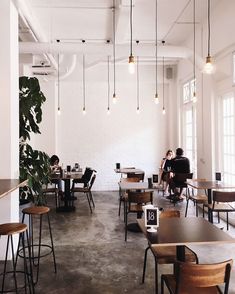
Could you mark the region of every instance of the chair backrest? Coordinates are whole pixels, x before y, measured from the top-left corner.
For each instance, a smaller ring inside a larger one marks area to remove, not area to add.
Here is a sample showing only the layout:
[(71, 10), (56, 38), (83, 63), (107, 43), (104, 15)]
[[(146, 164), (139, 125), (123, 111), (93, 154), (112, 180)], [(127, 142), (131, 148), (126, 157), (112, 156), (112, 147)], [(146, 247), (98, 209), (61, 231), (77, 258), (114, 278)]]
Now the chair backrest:
[(128, 194), (128, 202), (131, 203), (144, 204), (148, 203), (152, 203), (153, 199), (153, 194), (152, 190), (151, 192), (147, 191), (149, 192), (144, 191), (140, 192), (136, 191), (129, 191)]
[(90, 191), (92, 187), (96, 178), (96, 174), (94, 174), (91, 179), (89, 187), (89, 189)]
[(145, 181), (144, 180), (145, 173), (128, 173), (127, 176), (127, 178), (138, 178), (140, 182), (141, 181)]
[(159, 217), (162, 218), (167, 218), (180, 217), (180, 211), (178, 210), (165, 210), (161, 211), (161, 212)]
[(82, 177), (82, 180), (86, 183), (88, 183), (89, 182), (91, 178), (93, 173), (93, 169), (92, 169), (88, 167), (86, 167), (85, 171)]
[(174, 181), (179, 182), (185, 183), (187, 179), (192, 179), (193, 177), (193, 173), (176, 173), (174, 176)]
[[(205, 264), (181, 263), (177, 263), (176, 272), (176, 293), (182, 293), (184, 288), (184, 287), (191, 288), (201, 288), (217, 286), (221, 284), (225, 283), (225, 288), (224, 293), (228, 293), (228, 288), (232, 263), (232, 259), (219, 263), (211, 264)], [(200, 290), (197, 292), (200, 293)]]
[(216, 202), (235, 202), (235, 192), (233, 191), (234, 192), (222, 191), (213, 191), (213, 201)]

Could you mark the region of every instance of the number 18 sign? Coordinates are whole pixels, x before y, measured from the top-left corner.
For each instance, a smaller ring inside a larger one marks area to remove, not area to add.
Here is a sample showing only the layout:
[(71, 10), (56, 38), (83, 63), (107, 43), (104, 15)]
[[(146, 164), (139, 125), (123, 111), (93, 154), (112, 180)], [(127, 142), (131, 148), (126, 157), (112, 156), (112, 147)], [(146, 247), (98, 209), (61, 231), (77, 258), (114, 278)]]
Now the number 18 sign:
[(156, 232), (156, 228), (159, 227), (159, 212), (158, 208), (153, 206), (154, 205), (148, 205), (144, 206), (144, 211), (145, 223), (145, 227), (151, 227), (146, 230), (149, 232)]

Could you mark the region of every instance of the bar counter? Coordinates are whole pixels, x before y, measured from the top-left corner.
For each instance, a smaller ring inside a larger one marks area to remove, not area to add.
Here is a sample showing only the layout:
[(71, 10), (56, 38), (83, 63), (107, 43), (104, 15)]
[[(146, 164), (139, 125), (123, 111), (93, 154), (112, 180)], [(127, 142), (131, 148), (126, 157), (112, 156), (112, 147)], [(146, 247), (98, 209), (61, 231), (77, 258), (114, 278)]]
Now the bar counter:
[(27, 184), (27, 180), (22, 182), (21, 183), (19, 179), (0, 179), (0, 199), (6, 196), (18, 188), (23, 186)]

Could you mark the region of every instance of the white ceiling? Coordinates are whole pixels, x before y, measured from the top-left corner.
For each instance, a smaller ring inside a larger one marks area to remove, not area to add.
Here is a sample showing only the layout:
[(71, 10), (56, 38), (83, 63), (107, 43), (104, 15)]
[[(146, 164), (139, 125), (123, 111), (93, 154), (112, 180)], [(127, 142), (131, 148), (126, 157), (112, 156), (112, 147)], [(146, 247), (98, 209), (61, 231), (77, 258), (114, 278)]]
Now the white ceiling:
[[(94, 45), (94, 52), (96, 49), (95, 45), (106, 44), (108, 39), (112, 44), (113, 36), (113, 0), (24, 0), (24, 9), (20, 9), (21, 14), (27, 20), (23, 22), (21, 17), (19, 33), (21, 42), (33, 41), (32, 34), (32, 30), (38, 42), (47, 42), (51, 44), (56, 44), (60, 39), (60, 45), (64, 43), (71, 44), (82, 44), (82, 40), (86, 40), (86, 44)], [(160, 43), (164, 39), (167, 45), (182, 46), (184, 42), (193, 31), (192, 18), (193, 20), (193, 0), (158, 0), (158, 42)], [(139, 44), (152, 45), (154, 54), (155, 34), (155, 10), (156, 0), (133, 0), (133, 42), (139, 40)], [(115, 0), (116, 13), (116, 44), (122, 46), (129, 48), (130, 38), (130, 0)], [(199, 24), (205, 20), (207, 15), (207, 0), (196, 0), (196, 22)], [(211, 10), (218, 4), (219, 0), (211, 0)]]

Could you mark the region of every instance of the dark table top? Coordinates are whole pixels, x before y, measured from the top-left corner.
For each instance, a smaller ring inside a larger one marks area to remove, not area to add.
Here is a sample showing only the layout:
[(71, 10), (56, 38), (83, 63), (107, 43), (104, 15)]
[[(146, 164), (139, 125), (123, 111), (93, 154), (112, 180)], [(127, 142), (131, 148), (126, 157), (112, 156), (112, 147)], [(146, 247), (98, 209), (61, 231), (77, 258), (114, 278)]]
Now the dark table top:
[(160, 219), (160, 224), (155, 233), (150, 233), (146, 231), (146, 227), (144, 225), (144, 219), (136, 219), (142, 231), (146, 237), (150, 244), (160, 246), (170, 245), (175, 246), (179, 245), (206, 244), (235, 243), (235, 239), (230, 236), (225, 232), (221, 230), (203, 218), (191, 217), (183, 218), (168, 218)]

